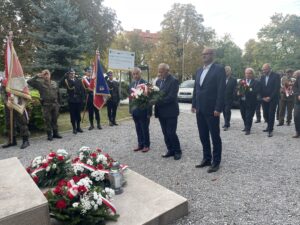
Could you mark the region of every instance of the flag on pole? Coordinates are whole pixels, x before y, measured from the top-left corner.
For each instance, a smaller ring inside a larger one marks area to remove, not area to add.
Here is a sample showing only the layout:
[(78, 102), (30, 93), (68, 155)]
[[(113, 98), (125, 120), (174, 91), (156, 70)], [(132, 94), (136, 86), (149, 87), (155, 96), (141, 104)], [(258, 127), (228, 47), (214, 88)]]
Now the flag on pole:
[(11, 99), (7, 102), (7, 106), (12, 108), (19, 112), (19, 113), (23, 114), (26, 104), (26, 100), (30, 100), (31, 98), (28, 86), (24, 76), (23, 70), (19, 60), (12, 43), (11, 38), (8, 38), (7, 40), (5, 56), (5, 77), (4, 86), (6, 86), (6, 91)]
[(98, 109), (101, 109), (104, 105), (106, 101), (110, 96), (110, 92), (107, 84), (105, 80), (102, 68), (100, 62), (100, 55), (98, 51), (97, 50), (93, 69), (93, 74), (92, 79), (90, 83), (90, 88), (94, 90), (94, 97), (93, 102), (94, 106)]

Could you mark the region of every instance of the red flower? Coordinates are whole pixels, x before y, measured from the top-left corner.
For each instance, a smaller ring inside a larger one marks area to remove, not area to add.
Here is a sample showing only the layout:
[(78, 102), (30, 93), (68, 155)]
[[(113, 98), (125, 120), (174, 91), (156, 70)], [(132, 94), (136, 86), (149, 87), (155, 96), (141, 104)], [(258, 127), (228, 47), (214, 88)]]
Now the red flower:
[(56, 187), (53, 191), (54, 194), (58, 195), (62, 195), (63, 193), (62, 188), (61, 190), (61, 186), (56, 186)]
[(34, 176), (32, 177), (35, 183), (37, 184), (39, 180), (38, 176)]
[(47, 163), (43, 163), (42, 166), (42, 168), (47, 168), (49, 164)]
[(111, 161), (108, 165), (109, 169), (110, 168), (113, 166)]
[(80, 179), (84, 178), (88, 176), (87, 174), (80, 174), (79, 178), (80, 176)]
[(59, 161), (63, 161), (65, 159), (64, 156), (59, 155), (57, 158)]
[(81, 160), (79, 159), (81, 158), (77, 157), (73, 159), (72, 162), (72, 163), (76, 163), (77, 162)]
[(49, 157), (55, 157), (56, 155), (56, 153), (55, 152), (51, 152), (47, 155), (49, 155)]
[(26, 170), (30, 175), (31, 172), (31, 168), (29, 167), (27, 167)]
[(102, 164), (98, 164), (97, 167), (97, 169), (102, 170), (104, 169), (104, 166)]
[(110, 158), (109, 154), (107, 153), (103, 154), (108, 158)]
[(63, 199), (59, 200), (56, 202), (56, 208), (61, 209), (65, 209), (67, 206), (66, 201)]
[(78, 176), (73, 176), (72, 178), (76, 184), (78, 182), (80, 181), (78, 180), (82, 179)]
[(96, 158), (97, 157), (97, 153), (94, 152), (89, 155), (93, 158)]
[(62, 186), (66, 186), (67, 185), (67, 181), (63, 179), (59, 181), (57, 186), (62, 187)]
[(78, 191), (81, 193), (83, 193), (87, 192), (87, 188), (85, 186), (81, 185), (78, 187)]

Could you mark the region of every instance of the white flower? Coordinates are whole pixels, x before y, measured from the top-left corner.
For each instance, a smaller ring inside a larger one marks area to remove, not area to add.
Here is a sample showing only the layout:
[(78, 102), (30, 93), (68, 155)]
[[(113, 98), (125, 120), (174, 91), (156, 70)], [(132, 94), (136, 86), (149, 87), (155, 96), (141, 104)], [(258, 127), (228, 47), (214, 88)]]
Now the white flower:
[(47, 159), (43, 159), (42, 162), (43, 163), (47, 163)]
[(105, 155), (101, 154), (100, 153), (97, 157), (97, 160), (96, 158), (97, 163), (100, 163), (101, 162), (105, 165), (107, 165), (107, 157)]
[(153, 86), (153, 90), (156, 92), (160, 90), (159, 87), (155, 86)]
[(42, 158), (43, 160), (42, 156), (37, 156), (39, 157), (34, 158), (32, 162), (32, 167), (34, 168), (40, 166), (41, 162), (42, 164)]
[(71, 205), (75, 208), (76, 208), (80, 205), (78, 204), (80, 203), (76, 202)]
[(87, 162), (87, 164), (92, 165), (93, 165), (93, 161), (90, 159), (88, 159)]
[(82, 208), (81, 213), (84, 214), (89, 210), (93, 207), (92, 206), (87, 195), (84, 195), (80, 200)]
[(251, 88), (248, 90), (252, 91), (252, 88)]
[(58, 149), (57, 152), (58, 155), (67, 156), (68, 154), (68, 152), (66, 150), (62, 149)]
[(94, 210), (97, 211), (98, 209), (98, 205), (96, 203), (94, 206)]
[(79, 149), (79, 153), (80, 152), (92, 151), (91, 150), (89, 147), (85, 146), (84, 146)]
[(95, 178), (96, 181), (101, 181), (99, 180), (103, 181), (105, 177), (105, 173), (101, 171), (97, 171), (99, 170), (92, 172), (91, 175), (94, 179)]
[(77, 182), (78, 187), (79, 186), (83, 185), (84, 186), (88, 189), (90, 189), (91, 186), (93, 182), (87, 177), (83, 178)]
[(54, 163), (52, 166), (53, 169), (56, 169), (57, 167), (56, 163), (55, 165)]
[(101, 206), (102, 204), (102, 200), (99, 195), (99, 198), (97, 200), (97, 205)]
[(81, 165), (75, 164), (72, 165), (73, 167), (74, 172), (77, 176), (78, 172), (83, 172), (84, 170), (84, 169)]
[(46, 168), (46, 172), (49, 172), (51, 168), (52, 167), (48, 166)]
[(113, 189), (106, 187), (104, 191), (105, 191), (109, 199), (110, 198), (111, 198), (115, 196), (115, 191)]

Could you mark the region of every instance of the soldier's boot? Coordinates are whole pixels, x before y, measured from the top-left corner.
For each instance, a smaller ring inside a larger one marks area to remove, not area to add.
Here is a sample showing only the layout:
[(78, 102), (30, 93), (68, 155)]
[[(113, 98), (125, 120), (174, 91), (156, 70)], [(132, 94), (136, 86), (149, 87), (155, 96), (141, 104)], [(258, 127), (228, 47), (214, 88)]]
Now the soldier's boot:
[(53, 139), (52, 132), (51, 131), (47, 131), (47, 140), (52, 141)]
[(97, 129), (100, 129), (101, 131), (102, 128), (100, 124), (100, 121), (97, 121)]
[(53, 130), (53, 138), (57, 138), (60, 139), (63, 137), (59, 134), (58, 130)]
[(80, 126), (80, 122), (81, 121), (77, 122), (77, 132), (82, 133), (83, 133), (83, 131)]
[(94, 129), (94, 125), (92, 121), (90, 121), (90, 128), (89, 126), (88, 130), (93, 130)]
[(75, 123), (72, 123), (73, 133), (73, 134), (77, 134), (77, 131)]
[(2, 148), (7, 148), (12, 146), (16, 146), (17, 144), (16, 138), (14, 135), (12, 142), (9, 140), (7, 144), (2, 145)]
[(24, 149), (29, 146), (30, 146), (30, 145), (29, 141), (28, 136), (23, 136), (23, 142), (20, 148), (20, 149)]

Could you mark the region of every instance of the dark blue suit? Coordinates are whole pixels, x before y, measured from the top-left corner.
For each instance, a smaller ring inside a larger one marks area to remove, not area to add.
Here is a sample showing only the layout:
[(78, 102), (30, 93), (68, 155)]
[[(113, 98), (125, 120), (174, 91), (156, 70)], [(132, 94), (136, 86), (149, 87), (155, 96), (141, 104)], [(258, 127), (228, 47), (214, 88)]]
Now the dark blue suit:
[(261, 98), (268, 97), (270, 97), (271, 100), (268, 102), (262, 101), (263, 114), (265, 119), (268, 124), (267, 130), (270, 132), (274, 131), (273, 130), (275, 119), (276, 108), (278, 104), (280, 91), (280, 75), (273, 72), (271, 72), (266, 86), (266, 76), (264, 75), (262, 76), (260, 81), (261, 91)]
[[(129, 110), (133, 118), (135, 125), (138, 141), (138, 146), (139, 148), (150, 147), (150, 139), (149, 130), (150, 118), (152, 114), (152, 107), (150, 106), (146, 109), (133, 108), (130, 104), (130, 106)], [(141, 79), (139, 81), (135, 81), (130, 84), (130, 89), (132, 88), (136, 88), (137, 85), (147, 83), (145, 80)]]
[(169, 153), (173, 155), (174, 154), (181, 154), (181, 150), (180, 143), (178, 137), (176, 133), (177, 128), (177, 124), (179, 113), (179, 107), (177, 97), (178, 92), (179, 88), (179, 82), (174, 76), (169, 74), (165, 80), (159, 80), (155, 83), (160, 89), (163, 94), (163, 98), (155, 104), (155, 116), (159, 119), (163, 134), (164, 134), (164, 139)]
[[(204, 69), (202, 68), (199, 69), (196, 74), (194, 90), (192, 103), (192, 107), (196, 109), (196, 116), (200, 139), (203, 147), (203, 160), (208, 161), (212, 161), (213, 165), (219, 165), (221, 161), (222, 145), (220, 134), (220, 117), (214, 117), (214, 111), (221, 112), (223, 111), (224, 101), (224, 96), (226, 84), (226, 76), (224, 67), (220, 65), (216, 64), (212, 64), (206, 75), (201, 86), (200, 85), (200, 78)], [(213, 145), (213, 157), (211, 151), (211, 147), (209, 133), (212, 139)]]

